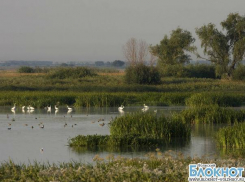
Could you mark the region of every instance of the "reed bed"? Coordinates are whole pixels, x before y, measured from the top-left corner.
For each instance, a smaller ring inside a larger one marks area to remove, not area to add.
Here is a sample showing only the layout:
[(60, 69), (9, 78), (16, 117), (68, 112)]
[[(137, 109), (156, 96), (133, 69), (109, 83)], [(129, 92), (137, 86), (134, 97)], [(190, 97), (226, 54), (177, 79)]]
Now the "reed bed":
[(189, 123), (184, 123), (180, 120), (175, 119), (167, 118), (163, 116), (157, 117), (155, 113), (149, 113), (139, 113), (127, 114), (123, 116), (115, 118), (110, 124), (110, 135), (104, 135), (106, 136), (98, 135), (88, 135), (86, 136), (80, 135), (69, 140), (69, 146), (73, 147), (75, 146), (91, 148), (96, 146), (103, 147), (122, 147), (133, 146), (137, 147), (152, 146), (157, 146), (169, 144), (178, 138), (182, 141), (183, 139), (185, 144), (190, 138), (191, 131)]
[(224, 107), (232, 107), (241, 106), (242, 104), (245, 100), (245, 94), (241, 93), (226, 93), (218, 92), (214, 92), (212, 93), (198, 93), (194, 94), (190, 97), (186, 99), (186, 105), (190, 107), (199, 107), (211, 105), (216, 105)]
[(185, 122), (194, 124), (195, 123), (228, 123), (228, 124), (236, 122), (241, 122), (245, 121), (245, 111), (243, 110), (236, 110), (231, 108), (221, 107), (220, 107), (216, 105), (206, 105), (208, 106), (196, 107), (192, 107), (182, 111), (174, 116), (174, 117), (182, 119)]
[(166, 140), (162, 139), (158, 139), (150, 137), (135, 135), (125, 135), (121, 136), (109, 135), (86, 135), (88, 136), (81, 135), (77, 135), (79, 136), (70, 139), (69, 142), (69, 146), (72, 147), (85, 147), (85, 149), (92, 149), (98, 146), (98, 147), (106, 149), (106, 150), (109, 149), (113, 150), (113, 148), (117, 149), (118, 148), (125, 148), (131, 146), (136, 148), (141, 147), (154, 147), (169, 143)]
[(220, 148), (233, 149), (243, 149), (244, 152), (245, 146), (245, 123), (236, 123), (232, 126), (228, 126), (224, 128), (219, 129), (219, 130), (216, 135), (216, 138), (217, 144)]
[(123, 105), (127, 106), (128, 105), (143, 105), (145, 102), (149, 105), (183, 105), (185, 102), (185, 98), (191, 95), (191, 93), (150, 93), (152, 94), (146, 93), (131, 93), (133, 92), (127, 93), (123, 92), (117, 93), (106, 93), (94, 92), (90, 93), (86, 92), (70, 92), (58, 91), (60, 92), (52, 91), (48, 91), (50, 92), (45, 91), (41, 92), (42, 91), (33, 91), (35, 92), (27, 91), (0, 91), (0, 105), (3, 106), (12, 105), (16, 102), (17, 106), (28, 105), (30, 104), (36, 107), (41, 107), (46, 106), (51, 104), (54, 105), (58, 103), (58, 101), (61, 106), (66, 104), (73, 105), (79, 107), (113, 107)]
[(176, 119), (168, 118), (163, 115), (158, 117), (155, 113), (148, 112), (146, 113), (139, 113), (127, 114), (124, 116), (115, 118), (111, 123), (110, 126), (110, 131), (111, 135), (119, 136), (130, 135), (136, 135), (143, 136), (146, 138), (163, 139), (167, 141), (171, 141), (172, 138), (180, 137), (181, 138), (187, 138), (187, 140), (190, 136), (190, 125), (187, 123), (185, 123), (180, 120)]
[[(245, 159), (236, 159), (232, 158), (226, 159), (211, 159), (203, 157), (202, 158), (194, 157), (196, 158), (185, 157), (180, 153), (169, 152), (163, 153), (157, 149), (156, 152), (153, 152), (146, 155), (146, 158), (126, 158), (119, 156), (114, 156), (112, 153), (105, 158), (101, 158), (98, 154), (94, 158), (94, 164), (86, 164), (79, 162), (72, 162), (56, 164), (43, 164), (39, 163), (29, 164), (17, 164), (12, 162), (11, 160), (0, 164), (0, 181), (58, 181), (62, 182), (71, 181), (100, 181), (123, 182), (127, 181), (134, 182), (142, 181), (159, 182), (166, 181), (187, 182), (189, 174), (188, 169), (189, 164), (194, 164), (201, 163), (206, 164), (215, 163), (217, 167), (232, 166), (236, 166), (241, 167), (245, 166)], [(243, 176), (245, 175), (243, 171)]]

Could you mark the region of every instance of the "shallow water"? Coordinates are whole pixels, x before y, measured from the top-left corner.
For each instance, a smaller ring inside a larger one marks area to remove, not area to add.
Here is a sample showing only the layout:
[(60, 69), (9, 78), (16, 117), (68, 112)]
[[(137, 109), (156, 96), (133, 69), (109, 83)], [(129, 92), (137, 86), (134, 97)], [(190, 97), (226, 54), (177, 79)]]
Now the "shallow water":
[[(58, 163), (61, 162), (68, 162), (73, 160), (92, 163), (94, 155), (98, 154), (102, 157), (106, 157), (110, 152), (99, 150), (75, 150), (67, 146), (69, 138), (74, 137), (80, 134), (84, 135), (93, 134), (100, 134), (104, 135), (109, 134), (109, 129), (108, 124), (111, 119), (129, 112), (141, 111), (141, 107), (126, 107), (124, 113), (119, 113), (117, 108), (93, 108), (89, 109), (83, 108), (77, 108), (70, 113), (67, 113), (67, 108), (60, 108), (59, 112), (55, 113), (54, 108), (50, 113), (43, 109), (39, 109), (32, 112), (22, 112), (20, 107), (15, 113), (11, 112), (10, 107), (0, 107), (0, 162), (7, 161), (11, 159), (15, 162), (28, 163), (32, 163), (33, 161), (42, 162)], [(160, 151), (172, 150), (184, 153), (184, 155), (197, 156), (207, 155), (216, 153), (215, 145), (212, 136), (213, 132), (220, 126), (212, 125), (195, 125), (192, 129), (192, 135), (190, 143), (184, 144), (180, 142), (174, 145), (162, 147)], [(125, 150), (118, 152), (113, 152), (114, 154), (129, 157), (142, 157), (150, 151), (154, 151), (154, 149), (144, 149), (140, 150)], [(166, 115), (183, 109), (185, 107), (150, 107), (148, 112), (152, 112), (157, 109), (157, 114), (162, 113)], [(105, 126), (101, 127), (99, 124), (104, 122)], [(43, 124), (45, 128), (40, 128)], [(101, 119), (105, 120), (98, 122)]]

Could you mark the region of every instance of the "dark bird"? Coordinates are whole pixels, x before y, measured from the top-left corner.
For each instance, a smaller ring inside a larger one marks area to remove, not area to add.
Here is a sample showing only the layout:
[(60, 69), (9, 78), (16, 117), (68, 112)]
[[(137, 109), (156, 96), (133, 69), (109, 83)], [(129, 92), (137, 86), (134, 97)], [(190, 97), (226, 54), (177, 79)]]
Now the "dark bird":
[(104, 123), (98, 125), (103, 126), (106, 124)]
[(10, 126), (8, 129), (9, 130), (11, 130)]

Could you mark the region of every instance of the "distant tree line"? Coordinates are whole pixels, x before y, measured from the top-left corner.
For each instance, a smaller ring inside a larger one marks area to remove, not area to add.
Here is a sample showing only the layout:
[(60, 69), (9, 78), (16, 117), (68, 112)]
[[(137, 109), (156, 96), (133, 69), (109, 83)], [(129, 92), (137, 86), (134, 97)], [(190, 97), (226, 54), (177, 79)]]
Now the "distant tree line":
[[(145, 64), (146, 60), (150, 60), (149, 69), (153, 70), (152, 67), (156, 61), (157, 62), (155, 71), (159, 72), (160, 76), (188, 77), (209, 78), (223, 78), (237, 80), (245, 80), (245, 66), (241, 63), (245, 56), (245, 16), (242, 16), (237, 13), (230, 13), (225, 20), (220, 23), (223, 29), (223, 32), (217, 29), (214, 24), (210, 23), (196, 29), (196, 33), (201, 42), (201, 46), (203, 50), (204, 57), (197, 52), (197, 49), (194, 45), (195, 39), (188, 30), (184, 30), (179, 27), (171, 32), (170, 36), (165, 35), (158, 45), (149, 45), (144, 41), (132, 38), (127, 41), (123, 48), (123, 52), (125, 57), (129, 63), (129, 68), (126, 69), (126, 79), (129, 84), (133, 81), (127, 78), (133, 78), (134, 76), (138, 77), (135, 82), (141, 84), (140, 78), (143, 74), (137, 74), (140, 67), (142, 72), (147, 69), (141, 65)], [(192, 53), (199, 58), (206, 60), (211, 63), (209, 65), (201, 64), (191, 65), (189, 64), (191, 57), (189, 53)], [(151, 75), (148, 75), (148, 77), (144, 83), (149, 84), (153, 84), (160, 83), (155, 81), (149, 82)], [(151, 76), (155, 77), (155, 73)]]

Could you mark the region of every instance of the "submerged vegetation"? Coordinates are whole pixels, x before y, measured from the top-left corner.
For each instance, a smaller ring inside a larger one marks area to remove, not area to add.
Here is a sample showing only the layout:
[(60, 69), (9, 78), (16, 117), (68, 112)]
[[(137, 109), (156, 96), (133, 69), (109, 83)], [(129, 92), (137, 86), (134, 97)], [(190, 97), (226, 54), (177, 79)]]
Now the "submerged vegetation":
[(193, 164), (202, 163), (206, 164), (211, 163), (215, 163), (217, 167), (228, 166), (245, 166), (245, 159), (220, 159), (196, 158), (185, 157), (181, 154), (173, 153), (174, 152), (162, 153), (157, 149), (156, 151), (148, 154), (145, 159), (141, 158), (125, 158), (111, 154), (104, 159), (97, 155), (93, 159), (96, 164), (86, 164), (79, 162), (75, 162), (55, 164), (44, 164), (36, 163), (27, 165), (25, 164), (16, 164), (11, 161), (5, 162), (0, 165), (0, 181), (61, 181), (59, 182), (68, 181), (114, 181), (119, 182), (130, 181), (134, 182), (143, 181), (148, 181), (157, 182), (164, 181), (187, 182), (189, 174), (188, 173), (188, 168), (189, 164)]

